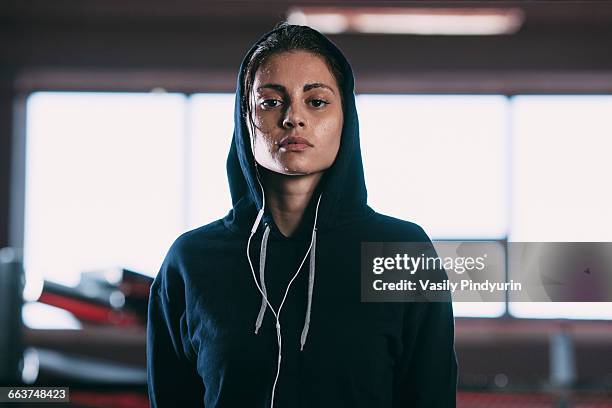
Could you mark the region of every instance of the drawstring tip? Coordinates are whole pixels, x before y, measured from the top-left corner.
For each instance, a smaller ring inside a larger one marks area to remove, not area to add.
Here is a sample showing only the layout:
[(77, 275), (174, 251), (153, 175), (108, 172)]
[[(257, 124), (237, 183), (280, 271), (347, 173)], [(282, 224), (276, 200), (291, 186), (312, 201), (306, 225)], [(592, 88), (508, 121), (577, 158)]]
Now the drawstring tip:
[(306, 341), (306, 337), (303, 333), (300, 340), (300, 351), (303, 351)]

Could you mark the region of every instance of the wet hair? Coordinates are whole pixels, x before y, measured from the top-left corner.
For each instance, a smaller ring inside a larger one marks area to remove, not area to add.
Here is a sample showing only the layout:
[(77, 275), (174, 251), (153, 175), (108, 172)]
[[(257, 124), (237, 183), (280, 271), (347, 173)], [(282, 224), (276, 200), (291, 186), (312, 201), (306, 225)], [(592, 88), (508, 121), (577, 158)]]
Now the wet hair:
[(251, 125), (251, 129), (255, 129), (255, 125), (252, 121), (252, 114), (250, 102), (255, 75), (258, 69), (262, 65), (272, 56), (283, 52), (296, 51), (307, 51), (323, 58), (335, 79), (340, 92), (342, 106), (344, 106), (344, 98), (343, 94), (344, 84), (344, 77), (339, 60), (334, 49), (322, 38), (322, 34), (307, 26), (293, 25), (286, 22), (281, 22), (275, 26), (275, 31), (259, 44), (252, 54), (246, 66), (243, 85), (242, 108), (246, 121)]

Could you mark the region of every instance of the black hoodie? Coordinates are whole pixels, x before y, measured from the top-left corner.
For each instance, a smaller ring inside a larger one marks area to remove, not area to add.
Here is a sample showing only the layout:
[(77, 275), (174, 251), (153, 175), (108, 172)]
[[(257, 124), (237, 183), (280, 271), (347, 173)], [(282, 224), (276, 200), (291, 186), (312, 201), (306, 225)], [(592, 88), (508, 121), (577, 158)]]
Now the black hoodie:
[[(327, 170), (305, 214), (305, 221), (294, 235), (286, 237), (278, 230), (267, 206), (250, 242), (250, 265), (246, 255), (247, 241), (263, 203), (261, 190), (257, 181), (248, 130), (241, 111), (242, 84), (247, 62), (256, 45), (279, 27), (261, 37), (244, 58), (238, 75), (234, 117), (235, 129), (227, 163), (227, 172), (234, 207), (224, 218), (182, 234), (172, 245), (151, 288), (149, 305), (147, 353), (149, 395), (152, 407), (266, 408), (271, 406), (274, 386), (274, 406), (280, 408), (331, 408), (454, 407), (457, 377), (452, 304), (448, 302), (365, 303), (360, 300), (360, 242), (430, 242), (425, 232), (416, 224), (379, 214), (367, 205), (367, 195), (362, 164), (352, 69), (340, 50), (323, 36), (336, 54), (344, 74), (343, 99), (344, 123), (339, 152), (331, 168)], [(282, 353), (279, 376), (276, 385), (278, 344), (276, 319), (253, 280), (256, 272), (271, 305), (278, 310), (288, 284), (304, 260), (303, 266), (291, 286), (280, 314)], [(316, 231), (312, 230), (316, 211)]]

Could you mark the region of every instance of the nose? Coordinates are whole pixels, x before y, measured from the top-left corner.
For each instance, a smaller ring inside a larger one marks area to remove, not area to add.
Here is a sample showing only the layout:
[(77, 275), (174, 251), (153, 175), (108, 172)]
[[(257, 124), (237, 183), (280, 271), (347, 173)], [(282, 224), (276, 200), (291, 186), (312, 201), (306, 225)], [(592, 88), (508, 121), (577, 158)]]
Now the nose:
[(303, 115), (301, 111), (300, 111), (292, 104), (286, 109), (285, 114), (282, 120), (282, 127), (287, 129), (291, 129), (297, 126), (302, 128), (306, 126), (306, 122)]

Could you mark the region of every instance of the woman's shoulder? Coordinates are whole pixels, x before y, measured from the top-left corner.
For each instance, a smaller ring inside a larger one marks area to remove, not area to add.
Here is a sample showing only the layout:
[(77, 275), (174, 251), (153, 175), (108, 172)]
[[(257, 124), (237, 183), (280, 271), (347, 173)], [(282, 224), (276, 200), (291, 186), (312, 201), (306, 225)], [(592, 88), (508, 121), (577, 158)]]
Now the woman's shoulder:
[(190, 243), (195, 241), (217, 239), (226, 236), (228, 232), (227, 228), (224, 226), (223, 219), (221, 218), (204, 225), (193, 228), (182, 233), (176, 240), (186, 243)]
[(163, 281), (167, 281), (167, 283), (185, 281), (196, 269), (200, 270), (199, 265), (208, 258), (224, 247), (223, 243), (228, 241), (228, 237), (231, 235), (224, 226), (222, 220), (220, 219), (204, 225), (185, 231), (175, 238), (167, 251), (163, 262), (156, 279), (161, 286)]
[(405, 241), (426, 242), (431, 240), (421, 225), (415, 222), (398, 218), (385, 214), (375, 212), (373, 219), (375, 223), (377, 231), (383, 236), (381, 241)]
[(175, 239), (168, 251), (169, 256), (178, 257), (194, 251), (200, 251), (204, 248), (215, 245), (228, 239), (231, 235), (223, 223), (221, 218), (205, 225), (200, 226), (183, 232), (177, 237)]

